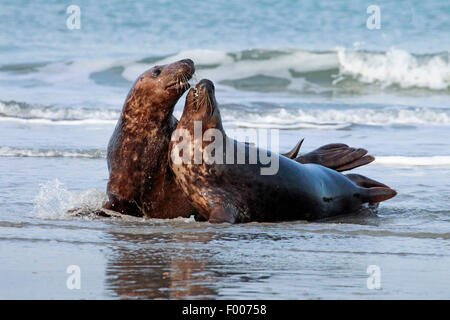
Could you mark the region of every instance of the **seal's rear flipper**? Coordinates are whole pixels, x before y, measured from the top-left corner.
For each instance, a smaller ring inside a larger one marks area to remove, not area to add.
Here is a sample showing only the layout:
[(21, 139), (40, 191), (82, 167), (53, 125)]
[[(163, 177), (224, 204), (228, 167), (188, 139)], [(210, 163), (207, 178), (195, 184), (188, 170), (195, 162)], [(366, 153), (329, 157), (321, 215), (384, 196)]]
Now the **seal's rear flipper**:
[(392, 198), (397, 195), (396, 191), (392, 189), (383, 187), (371, 187), (373, 188), (369, 188), (365, 189), (365, 192), (362, 192), (361, 195), (363, 202), (371, 204), (381, 202), (389, 199)]
[(377, 181), (364, 176), (359, 174), (346, 174), (345, 176), (347, 177), (356, 184), (361, 187), (368, 188), (374, 187), (378, 187), (389, 188), (388, 186)]
[(296, 146), (290, 151), (286, 153), (282, 154), (280, 154), (290, 159), (295, 159), (297, 156), (301, 146), (304, 140), (304, 137), (302, 140), (298, 142)]

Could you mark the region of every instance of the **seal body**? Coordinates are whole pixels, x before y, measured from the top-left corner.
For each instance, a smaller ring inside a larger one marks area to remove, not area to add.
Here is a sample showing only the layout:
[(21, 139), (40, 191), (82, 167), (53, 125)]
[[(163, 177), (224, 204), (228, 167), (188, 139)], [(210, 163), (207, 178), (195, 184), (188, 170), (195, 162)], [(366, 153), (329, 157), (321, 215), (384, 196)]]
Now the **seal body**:
[(107, 152), (107, 159), (109, 174), (107, 189), (109, 200), (103, 208), (130, 215), (157, 218), (189, 217), (193, 209), (175, 182), (168, 166), (167, 153), (171, 135), (178, 122), (172, 114), (175, 104), (189, 87), (188, 81), (194, 73), (194, 64), (191, 60), (185, 59), (168, 65), (156, 66), (146, 71), (138, 78), (129, 92), (123, 107), (122, 112), (108, 145)]
[[(346, 176), (338, 172), (316, 164), (302, 164), (283, 156), (275, 155), (278, 162), (278, 171), (271, 175), (262, 175), (262, 169), (268, 166), (261, 158), (261, 150), (250, 145), (240, 143), (227, 137), (223, 129), (219, 112), (214, 94), (214, 85), (208, 80), (202, 80), (195, 89), (191, 89), (186, 99), (184, 111), (169, 147), (169, 162), (178, 184), (200, 214), (211, 222), (228, 222), (232, 223), (254, 221), (264, 222), (305, 219), (314, 220), (350, 213), (359, 209), (363, 203), (375, 203), (394, 197), (397, 192), (387, 187), (366, 188), (359, 186)], [(217, 150), (208, 154), (203, 152), (203, 161), (199, 164), (189, 162), (189, 157), (183, 154), (184, 159), (177, 159), (179, 148), (179, 132), (188, 133), (192, 142), (188, 154), (195, 153), (195, 145), (200, 146), (204, 152), (212, 142), (206, 141), (196, 141), (194, 134), (194, 122), (201, 123), (202, 134), (213, 128), (221, 134), (215, 136), (214, 143), (223, 146), (223, 155), (217, 156)], [(249, 154), (257, 154), (256, 164), (249, 161)], [(234, 164), (227, 163), (231, 151)], [(245, 164), (238, 164), (238, 159), (246, 158)], [(215, 161), (208, 161), (208, 157), (214, 157)], [(266, 155), (272, 155), (268, 150)]]

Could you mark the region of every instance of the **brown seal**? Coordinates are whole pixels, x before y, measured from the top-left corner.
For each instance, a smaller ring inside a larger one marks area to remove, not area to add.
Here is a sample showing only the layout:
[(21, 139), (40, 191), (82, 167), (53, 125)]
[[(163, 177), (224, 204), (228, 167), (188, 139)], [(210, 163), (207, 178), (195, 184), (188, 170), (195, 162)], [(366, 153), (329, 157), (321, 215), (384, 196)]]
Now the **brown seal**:
[(195, 71), (194, 62), (188, 58), (171, 64), (153, 67), (142, 74), (135, 82), (128, 94), (120, 117), (108, 145), (107, 154), (108, 169), (110, 174), (107, 189), (109, 200), (103, 208), (131, 215), (162, 218), (189, 217), (192, 212), (192, 207), (180, 193), (169, 170), (167, 156), (168, 147), (171, 135), (177, 124), (177, 119), (172, 115), (175, 104), (189, 87), (188, 81)]
[[(189, 91), (182, 116), (172, 137), (169, 147), (169, 162), (177, 183), (200, 214), (211, 222), (219, 223), (224, 222), (232, 223), (254, 221), (313, 220), (326, 218), (354, 212), (360, 209), (363, 203), (377, 203), (396, 196), (396, 192), (388, 187), (379, 186), (367, 188), (360, 185), (366, 182), (370, 185), (374, 181), (359, 175), (353, 177), (360, 182), (356, 184), (348, 177), (334, 170), (315, 164), (302, 164), (282, 156), (274, 154), (278, 162), (278, 169), (274, 174), (262, 175), (263, 168), (267, 168), (267, 162), (262, 160), (260, 150), (248, 144), (243, 144), (227, 137), (223, 129), (220, 114), (215, 97), (213, 82), (203, 79), (195, 88)], [(250, 154), (257, 154), (256, 162), (250, 161)], [(195, 127), (200, 125), (201, 135), (197, 136)], [(200, 150), (200, 158), (195, 159), (195, 155)], [(244, 164), (239, 164), (239, 159), (245, 159)], [(265, 151), (267, 155), (272, 155), (270, 151)]]

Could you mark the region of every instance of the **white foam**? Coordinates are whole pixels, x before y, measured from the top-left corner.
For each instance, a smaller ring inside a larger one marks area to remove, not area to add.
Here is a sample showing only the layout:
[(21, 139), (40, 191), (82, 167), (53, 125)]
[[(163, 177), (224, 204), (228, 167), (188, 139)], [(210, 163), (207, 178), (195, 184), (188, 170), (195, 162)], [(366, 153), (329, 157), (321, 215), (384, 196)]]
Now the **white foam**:
[(419, 157), (392, 156), (377, 156), (373, 164), (381, 165), (404, 166), (408, 167), (411, 166), (450, 166), (450, 156), (441, 156)]
[(20, 148), (6, 147), (0, 147), (0, 157), (56, 157), (79, 158), (90, 158), (94, 159), (101, 158), (106, 158), (106, 154), (105, 150), (99, 150), (95, 149), (91, 150), (69, 150), (47, 149)]
[(246, 128), (272, 129), (288, 130), (301, 129), (309, 129), (332, 130), (338, 130), (347, 128), (351, 126), (351, 123), (327, 124), (299, 122), (285, 123), (268, 122), (248, 121), (234, 121), (232, 124), (237, 127)]
[[(340, 129), (348, 127), (352, 124), (373, 125), (379, 126), (396, 124), (403, 125), (450, 125), (450, 109), (442, 108), (409, 107), (361, 108), (335, 109), (286, 109), (275, 105), (269, 110), (264, 112), (253, 104), (252, 107), (235, 109), (224, 104), (221, 108), (224, 123), (244, 127), (290, 129), (308, 128), (331, 129)], [(115, 125), (120, 114), (120, 110), (100, 109), (56, 108), (25, 105), (21, 103), (0, 103), (0, 122), (13, 122), (26, 124), (61, 125), (77, 126), (82, 125), (106, 125), (111, 126)], [(179, 118), (182, 110), (176, 110), (174, 114)]]
[(410, 88), (412, 87), (425, 88), (436, 90), (444, 90), (450, 88), (450, 60), (437, 55), (430, 57), (421, 57), (420, 59), (406, 51), (397, 49), (391, 49), (385, 53), (375, 53), (356, 51), (350, 51), (343, 48), (338, 48), (337, 53), (339, 61), (340, 75), (350, 75), (364, 83), (379, 83), (383, 86), (389, 86), (395, 84), (403, 88)]
[(450, 109), (407, 108), (382, 108), (374, 109), (356, 108), (339, 110), (335, 109), (300, 109), (288, 110), (281, 108), (266, 113), (258, 112), (235, 111), (224, 108), (222, 115), (224, 123), (246, 127), (265, 128), (294, 129), (303, 128), (340, 129), (354, 124), (384, 126), (385, 125), (446, 125), (450, 124)]
[(34, 124), (57, 125), (68, 125), (72, 126), (85, 125), (113, 125), (118, 121), (114, 120), (88, 119), (84, 120), (61, 120), (35, 119), (24, 119), (8, 117), (0, 117), (0, 122), (12, 122), (28, 124)]
[(121, 112), (117, 110), (105, 109), (69, 108), (60, 108), (28, 105), (24, 103), (10, 102), (0, 102), (0, 121), (5, 122), (14, 122), (36, 124), (48, 124), (71, 125), (86, 125), (101, 124), (115, 124)]
[[(106, 150), (69, 150), (47, 149), (30, 149), (22, 148), (0, 147), (0, 157), (23, 157), (66, 158), (105, 159), (106, 157)], [(450, 156), (409, 157), (405, 156), (377, 156), (373, 164), (378, 165), (401, 166), (411, 167), (418, 166), (450, 166)], [(247, 125), (243, 125), (240, 127), (251, 128), (266, 128), (263, 126)], [(64, 190), (64, 188), (57, 188), (54, 186), (62, 186), (62, 184), (54, 182), (53, 185), (55, 190)], [(322, 129), (327, 127), (325, 126), (315, 126), (311, 125), (311, 128)], [(227, 133), (232, 136), (233, 132), (233, 129), (228, 129)], [(304, 128), (308, 128), (307, 124), (303, 124)], [(330, 129), (336, 129), (336, 127), (330, 126)], [(282, 129), (287, 129), (283, 127)]]

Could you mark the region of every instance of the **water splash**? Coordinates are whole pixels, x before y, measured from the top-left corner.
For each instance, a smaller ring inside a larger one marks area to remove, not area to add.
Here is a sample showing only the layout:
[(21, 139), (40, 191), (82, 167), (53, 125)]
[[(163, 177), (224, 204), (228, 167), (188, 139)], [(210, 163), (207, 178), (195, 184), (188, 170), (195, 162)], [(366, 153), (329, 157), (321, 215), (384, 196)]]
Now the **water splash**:
[(65, 184), (56, 179), (40, 184), (39, 187), (39, 191), (33, 202), (34, 202), (34, 212), (39, 218), (50, 219), (64, 219), (69, 217), (68, 212), (69, 210), (78, 209), (95, 210), (101, 208), (103, 203), (107, 200), (107, 195), (102, 191), (95, 189), (90, 189), (79, 192), (70, 191)]

